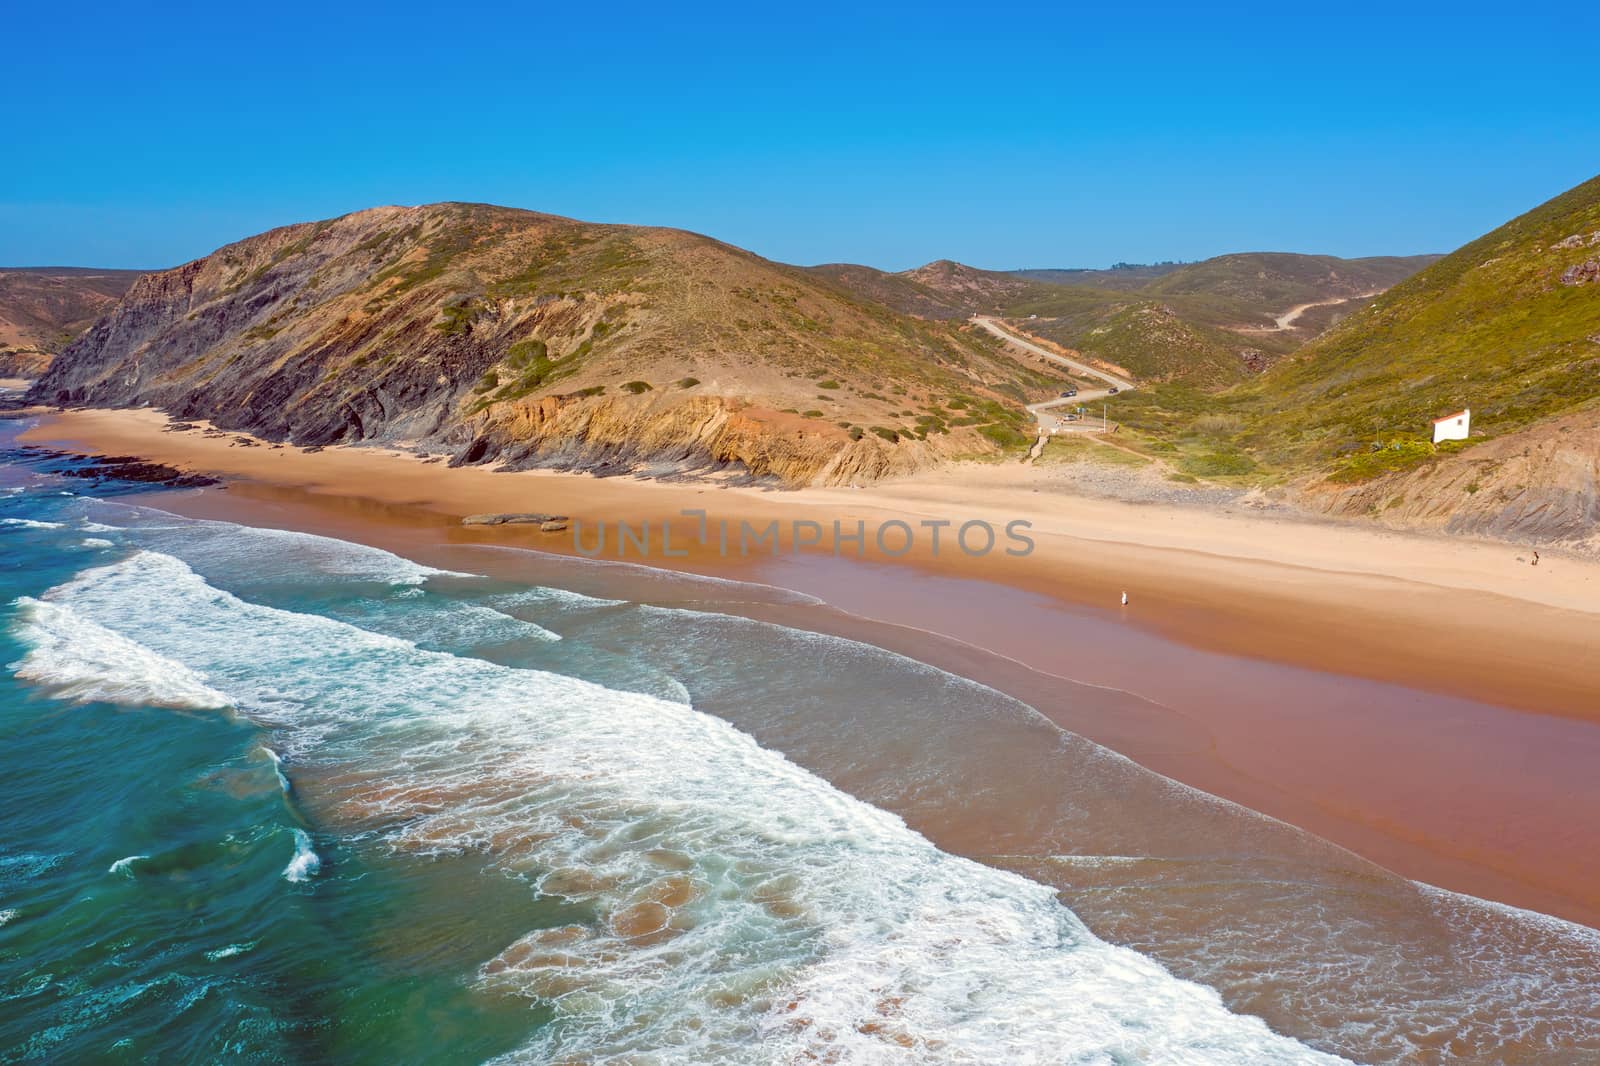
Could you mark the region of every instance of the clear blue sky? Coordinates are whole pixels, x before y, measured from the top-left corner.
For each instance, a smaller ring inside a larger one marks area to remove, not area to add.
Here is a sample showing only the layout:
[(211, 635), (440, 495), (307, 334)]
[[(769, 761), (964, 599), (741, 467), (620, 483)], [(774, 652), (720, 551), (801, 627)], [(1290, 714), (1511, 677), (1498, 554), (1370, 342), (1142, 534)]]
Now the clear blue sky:
[(172, 265), (264, 228), (381, 204), (475, 199), (597, 220), (684, 226), (789, 262), (858, 261), (896, 270), (945, 256), (987, 267), (1093, 266), (1264, 249), (1362, 255), (1446, 251), (1600, 171), (1600, 111), (1593, 63), (1600, 18), (1589, 3), (1495, 18), (1452, 7), (1430, 13), (1320, 5), (1315, 17), (1231, 8), (976, 4), (834, 5), (513, 4), (473, 8), (428, 4), (91, 5), (15, 0), (4, 15), (6, 132), (0, 170), (0, 264)]

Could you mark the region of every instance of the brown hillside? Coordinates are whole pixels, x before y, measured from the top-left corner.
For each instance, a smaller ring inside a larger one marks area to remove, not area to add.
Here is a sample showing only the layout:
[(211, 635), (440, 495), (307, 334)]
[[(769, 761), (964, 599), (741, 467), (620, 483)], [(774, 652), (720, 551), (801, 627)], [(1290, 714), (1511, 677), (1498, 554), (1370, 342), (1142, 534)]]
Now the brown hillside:
[(683, 230), (600, 225), (486, 205), (440, 204), (414, 208), (389, 207), (273, 230), (138, 282), (118, 307), (66, 351), (35, 389), (34, 398), (60, 403), (153, 404), (181, 416), (307, 444), (364, 441), (404, 442), (451, 454), (455, 460), (604, 470), (725, 471), (789, 483), (840, 483), (906, 471), (954, 454), (991, 454), (1023, 444), (1031, 421), (1020, 405), (1051, 393), (1057, 375), (1016, 361), (996, 342), (960, 324), (923, 321), (848, 292), (825, 279)]

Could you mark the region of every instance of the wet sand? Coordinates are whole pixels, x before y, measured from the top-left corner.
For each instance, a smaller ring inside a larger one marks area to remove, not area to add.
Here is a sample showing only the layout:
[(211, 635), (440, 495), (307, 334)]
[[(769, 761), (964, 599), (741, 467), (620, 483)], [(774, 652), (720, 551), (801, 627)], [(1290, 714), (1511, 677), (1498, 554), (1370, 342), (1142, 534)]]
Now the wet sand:
[[(327, 533), (421, 556), (448, 544), (506, 543), (570, 554), (571, 538), (517, 527), (462, 528), (459, 516), (484, 511), (540, 510), (596, 521), (662, 519), (699, 506), (716, 518), (881, 520), (888, 515), (1033, 519), (1038, 551), (1024, 560), (913, 552), (901, 561), (839, 559), (816, 553), (724, 559), (689, 542), (692, 523), (679, 518), (689, 557), (649, 562), (800, 589), (845, 610), (824, 626), (975, 678), (1024, 699), (1064, 726), (1176, 779), (1309, 829), (1408, 877), (1600, 926), (1600, 861), (1587, 836), (1600, 821), (1600, 727), (1592, 716), (1600, 706), (1600, 585), (1594, 563), (1546, 554), (1539, 570), (1515, 562), (1516, 549), (1307, 523), (1040, 496), (994, 469), (978, 484), (947, 478), (874, 489), (768, 493), (553, 474), (453, 470), (371, 450), (335, 449), (312, 454), (163, 431), (163, 415), (74, 411), (28, 433), (33, 443), (142, 457), (238, 479), (226, 489), (171, 495), (163, 505), (183, 513)], [(1074, 706), (1060, 677), (1136, 694), (1090, 713)], [(1128, 610), (1114, 606), (1122, 587), (1131, 590)]]

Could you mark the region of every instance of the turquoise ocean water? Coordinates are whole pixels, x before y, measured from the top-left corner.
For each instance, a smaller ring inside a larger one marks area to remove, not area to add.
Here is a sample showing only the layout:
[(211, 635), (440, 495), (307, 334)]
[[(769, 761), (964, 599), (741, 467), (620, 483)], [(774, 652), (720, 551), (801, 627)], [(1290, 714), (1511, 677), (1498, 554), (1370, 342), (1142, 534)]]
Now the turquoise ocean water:
[[(870, 647), (711, 609), (730, 586), (670, 606), (626, 594), (630, 579), (536, 583), (485, 576), (490, 567), (429, 567), (371, 548), (304, 534), (175, 517), (109, 485), (92, 489), (13, 452), (0, 486), (0, 1060), (24, 1062), (866, 1062), (1301, 1063), (1347, 1056), (1383, 1061), (1449, 1061), (1415, 1056), (1444, 1025), (1483, 1050), (1501, 1033), (1559, 1061), (1600, 1044), (1593, 994), (1574, 979), (1600, 952), (1579, 928), (1485, 912), (1392, 885), (1304, 835), (1176, 786), (1055, 728), (999, 693)], [(1169, 952), (1108, 944), (1039, 877), (955, 856), (912, 828), (961, 802), (1000, 852), (1026, 837), (1083, 871), (1085, 917), (1110, 927), (1138, 919)], [(1225, 921), (1208, 925), (1142, 893), (1177, 881)], [(1408, 968), (1371, 947), (1407, 935), (1443, 961)], [(1432, 906), (1425, 931), (1371, 908)], [(988, 741), (1010, 773), (959, 761)], [(1361, 988), (1360, 957), (1371, 967), (1359, 1017), (1334, 989)], [(1261, 920), (1257, 951), (1222, 938)], [(1252, 874), (1217, 841), (1251, 841)], [(1307, 919), (1284, 942), (1267, 943), (1288, 921), (1274, 906)], [(1025, 783), (1038, 809), (1021, 811), (1005, 790)], [(1119, 872), (1179, 852), (1189, 865)]]

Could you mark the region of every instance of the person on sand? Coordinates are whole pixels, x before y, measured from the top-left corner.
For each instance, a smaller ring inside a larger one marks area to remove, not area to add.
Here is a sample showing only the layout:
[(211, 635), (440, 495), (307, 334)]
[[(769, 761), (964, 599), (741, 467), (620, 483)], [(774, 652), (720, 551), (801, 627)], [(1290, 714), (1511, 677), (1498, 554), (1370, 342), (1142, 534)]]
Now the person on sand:
[(1533, 566), (1538, 566), (1540, 558), (1537, 549), (1533, 553), (1531, 564)]
[(1121, 604), (1125, 607), (1128, 603), (1128, 595), (1126, 591), (1121, 592)]

